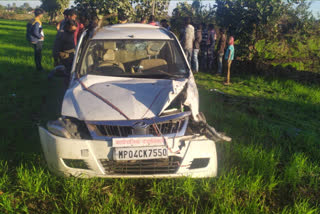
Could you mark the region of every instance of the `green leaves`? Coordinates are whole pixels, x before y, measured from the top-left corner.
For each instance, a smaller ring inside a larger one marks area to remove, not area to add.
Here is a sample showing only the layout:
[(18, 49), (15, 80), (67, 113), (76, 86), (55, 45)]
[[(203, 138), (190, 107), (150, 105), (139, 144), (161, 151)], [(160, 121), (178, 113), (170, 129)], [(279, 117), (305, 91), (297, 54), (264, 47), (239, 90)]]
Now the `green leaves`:
[(169, 0), (153, 0), (155, 1), (149, 0), (135, 0), (131, 1), (133, 5), (135, 5), (136, 18), (147, 17), (151, 15), (152, 15), (153, 6), (153, 2), (155, 4), (154, 9), (154, 13), (155, 17), (163, 17), (167, 16), (169, 3)]
[(310, 22), (312, 19), (311, 12), (309, 12), (310, 2), (300, 1), (263, 0), (259, 1), (253, 0), (216, 0), (216, 19), (219, 26), (227, 28), (229, 30), (229, 34), (234, 35), (239, 42), (240, 46), (238, 47), (248, 54), (250, 53), (247, 47), (254, 46), (256, 42), (262, 39), (273, 40), (280, 36), (284, 32), (281, 32), (281, 28), (290, 30), (296, 34), (307, 31), (308, 27), (310, 28)]
[[(153, 1), (149, 0), (99, 0), (101, 1), (95, 0), (75, 0), (76, 8), (80, 11), (84, 11), (89, 14), (94, 16), (101, 15), (109, 17), (113, 16), (116, 17), (123, 16), (130, 21), (143, 17), (147, 17), (152, 14), (153, 6)], [(169, 0), (158, 0), (154, 1), (154, 5), (155, 3), (154, 10), (154, 15), (158, 18), (166, 17), (167, 13), (169, 4)], [(110, 18), (109, 23), (117, 22), (115, 20), (111, 20)]]
[(51, 21), (53, 21), (60, 12), (61, 14), (63, 10), (69, 6), (69, 0), (41, 0), (42, 4), (41, 7), (47, 12), (48, 12), (51, 18)]

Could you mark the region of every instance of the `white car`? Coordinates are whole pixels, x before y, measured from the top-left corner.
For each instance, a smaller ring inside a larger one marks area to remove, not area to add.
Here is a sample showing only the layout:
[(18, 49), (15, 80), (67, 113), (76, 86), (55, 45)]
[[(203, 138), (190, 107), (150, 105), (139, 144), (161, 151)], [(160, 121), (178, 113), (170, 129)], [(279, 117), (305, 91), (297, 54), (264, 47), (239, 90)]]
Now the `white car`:
[(173, 33), (160, 27), (142, 24), (123, 24), (100, 28), (90, 37), (84, 33), (81, 38), (74, 59), (69, 88), (65, 94), (62, 106), (61, 116), (58, 120), (48, 122), (47, 129), (39, 126), (39, 131), (43, 150), (49, 169), (53, 172), (64, 176), (95, 177), (177, 177), (181, 176), (202, 177), (212, 177), (217, 175), (217, 156), (215, 140), (230, 140), (229, 138), (217, 132), (207, 124), (203, 115), (199, 111), (199, 103), (198, 92), (194, 78), (179, 42)]

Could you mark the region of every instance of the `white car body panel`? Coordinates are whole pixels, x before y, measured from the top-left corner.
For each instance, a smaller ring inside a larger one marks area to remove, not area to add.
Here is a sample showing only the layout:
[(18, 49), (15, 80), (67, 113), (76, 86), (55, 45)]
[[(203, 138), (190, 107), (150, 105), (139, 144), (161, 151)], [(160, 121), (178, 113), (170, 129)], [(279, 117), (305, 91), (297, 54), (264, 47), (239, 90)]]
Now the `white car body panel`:
[[(167, 140), (168, 146), (173, 152), (179, 150), (178, 145), (183, 141), (185, 145), (179, 154), (175, 154), (169, 153), (169, 157), (171, 155), (182, 157), (182, 162), (176, 173), (166, 174), (150, 174), (146, 175), (132, 174), (110, 174), (106, 173), (104, 168), (100, 161), (101, 159), (112, 160), (113, 153), (112, 150), (112, 142), (110, 141), (89, 140), (73, 139), (64, 138), (53, 135), (43, 128), (39, 127), (40, 138), (46, 160), (51, 171), (59, 175), (80, 177), (84, 178), (93, 177), (110, 177), (114, 178), (119, 177), (142, 178), (180, 177), (185, 176), (196, 177), (213, 177), (217, 175), (217, 159), (215, 143), (202, 136), (186, 136), (173, 139), (173, 138)], [(68, 167), (64, 162), (63, 159), (83, 159), (91, 169), (80, 169)], [(206, 167), (198, 169), (189, 169), (190, 165), (194, 158), (210, 158), (209, 164)], [(81, 156), (81, 150), (88, 150), (89, 152), (87, 157)]]
[[(120, 109), (131, 119), (135, 119), (152, 118), (159, 115), (181, 91), (186, 83), (186, 79), (179, 80), (153, 79), (129, 78), (88, 75), (80, 80), (89, 88), (111, 102)], [(87, 91), (78, 83), (71, 88), (67, 90), (63, 101), (62, 110), (62, 115), (76, 118), (80, 120), (100, 121), (111, 120), (123, 120), (125, 119), (121, 114), (92, 94)], [(197, 97), (194, 97), (196, 103)]]

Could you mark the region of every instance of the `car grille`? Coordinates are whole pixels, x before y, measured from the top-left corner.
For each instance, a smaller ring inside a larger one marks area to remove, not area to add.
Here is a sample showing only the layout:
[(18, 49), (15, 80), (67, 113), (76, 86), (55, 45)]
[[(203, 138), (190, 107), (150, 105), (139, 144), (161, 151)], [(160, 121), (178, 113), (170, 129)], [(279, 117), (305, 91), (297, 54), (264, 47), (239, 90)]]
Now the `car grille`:
[(182, 159), (182, 158), (174, 156), (171, 156), (167, 159), (161, 159), (141, 160), (119, 161), (115, 161), (103, 159), (100, 159), (100, 161), (105, 170), (106, 173), (111, 174), (132, 174), (139, 175), (162, 174), (172, 174), (176, 173), (181, 163)]
[(133, 134), (133, 130), (132, 127), (126, 126), (119, 126), (101, 125), (96, 125), (97, 129), (98, 129), (102, 136), (113, 136), (126, 137)]
[[(98, 130), (97, 134), (100, 136), (115, 137), (127, 137), (130, 135), (152, 135), (157, 136), (157, 134), (155, 130), (152, 125), (148, 126), (145, 128), (137, 128), (129, 126), (122, 126), (102, 125), (96, 125), (97, 130)], [(173, 120), (160, 123), (157, 123), (157, 126), (163, 135), (178, 133), (182, 128), (185, 121), (185, 119), (180, 119), (182, 120)]]
[[(162, 134), (169, 134), (176, 133), (180, 131), (183, 124), (184, 120), (179, 120), (177, 121), (173, 121), (161, 123), (158, 123), (157, 125)], [(151, 126), (148, 127), (149, 134), (151, 134), (155, 136), (157, 136), (155, 129)]]

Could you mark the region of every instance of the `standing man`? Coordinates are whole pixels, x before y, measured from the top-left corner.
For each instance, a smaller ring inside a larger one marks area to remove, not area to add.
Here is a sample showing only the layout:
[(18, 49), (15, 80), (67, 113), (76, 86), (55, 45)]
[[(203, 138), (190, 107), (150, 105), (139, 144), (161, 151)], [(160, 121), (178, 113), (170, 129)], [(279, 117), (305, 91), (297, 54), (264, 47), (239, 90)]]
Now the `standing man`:
[(202, 39), (202, 26), (203, 25), (199, 24), (196, 31), (195, 36), (194, 46), (193, 53), (193, 68), (194, 72), (199, 72), (199, 66), (198, 55), (200, 50), (200, 46)]
[(203, 69), (207, 69), (208, 61), (208, 49), (207, 44), (208, 36), (208, 32), (206, 23), (202, 23), (202, 40), (200, 44), (200, 67)]
[(44, 36), (41, 19), (42, 19), (44, 11), (42, 9), (38, 8), (34, 10), (35, 18), (28, 23), (27, 28), (27, 37), (28, 41), (30, 41), (34, 48), (34, 58), (37, 71), (43, 71), (43, 68), (41, 63), (42, 57), (42, 49), (44, 40)]
[(224, 84), (226, 85), (230, 85), (231, 84), (230, 81), (230, 73), (232, 61), (234, 60), (234, 51), (235, 53), (234, 46), (234, 37), (232, 36), (230, 36), (229, 41), (229, 45), (226, 52), (225, 57), (225, 59), (227, 63), (227, 73), (226, 80)]
[(68, 85), (70, 77), (70, 73), (74, 56), (75, 51), (74, 34), (77, 28), (77, 23), (73, 20), (69, 19), (65, 24), (64, 26), (64, 30), (56, 40), (54, 45), (54, 49), (53, 53), (55, 58), (60, 58), (60, 63), (65, 66), (66, 70), (66, 76), (65, 80), (66, 86)]
[(62, 32), (63, 32), (64, 25), (68, 19), (68, 15), (69, 9), (65, 9), (63, 13), (64, 17), (64, 19), (58, 23), (56, 27), (57, 29), (57, 31)]
[(185, 27), (182, 33), (182, 36), (181, 43), (190, 66), (191, 66), (191, 61), (193, 49), (193, 44), (195, 39), (195, 35), (194, 28), (191, 24), (191, 19), (190, 17), (186, 17), (185, 20)]
[(147, 21), (145, 17), (142, 17), (140, 21), (141, 24), (147, 24)]
[(75, 10), (74, 9), (70, 9), (68, 12), (68, 20), (72, 20), (76, 22), (77, 26), (77, 27), (74, 33), (74, 42), (76, 47), (78, 40), (80, 37), (81, 33), (83, 30), (84, 26), (81, 24), (80, 24), (76, 21), (77, 19), (77, 14)]
[(222, 28), (220, 28), (220, 38), (218, 44), (217, 50), (218, 56), (218, 74), (221, 75), (222, 73), (222, 69), (223, 57), (225, 49), (226, 43), (226, 37), (225, 30)]
[(169, 25), (167, 20), (166, 19), (162, 19), (160, 22), (160, 27), (161, 25), (164, 29), (165, 28), (170, 31), (171, 29), (171, 27)]
[(155, 21), (155, 16), (154, 15), (150, 15), (148, 24), (155, 26), (157, 26), (157, 23)]
[(207, 42), (208, 48), (208, 68), (210, 71), (213, 67), (214, 59), (214, 54), (216, 38), (216, 33), (214, 29), (214, 25), (213, 24), (209, 24), (208, 29), (208, 38)]
[[(77, 20), (77, 14), (75, 10), (73, 9), (66, 9), (64, 13), (65, 17), (65, 19), (60, 23), (59, 28), (59, 29), (56, 36), (56, 40), (61, 40), (61, 38), (60, 38), (64, 32), (66, 23), (70, 20), (72, 20), (75, 24), (76, 22), (76, 28), (74, 32), (73, 30), (73, 34), (74, 46), (76, 47), (81, 34), (84, 30), (84, 25), (81, 23), (79, 23), (75, 20)], [(56, 54), (55, 55), (56, 50), (54, 45), (53, 51), (54, 65), (56, 66), (62, 63), (60, 62), (62, 61), (60, 55)]]
[(118, 16), (118, 23), (120, 24), (124, 24), (128, 23), (128, 20), (125, 14), (121, 13), (119, 13)]

